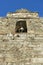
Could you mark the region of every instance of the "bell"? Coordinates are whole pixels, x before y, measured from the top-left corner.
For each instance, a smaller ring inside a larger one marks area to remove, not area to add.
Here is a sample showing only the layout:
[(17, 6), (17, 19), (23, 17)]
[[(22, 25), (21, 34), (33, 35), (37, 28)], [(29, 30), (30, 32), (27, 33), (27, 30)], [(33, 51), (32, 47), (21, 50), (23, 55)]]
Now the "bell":
[(22, 27), (18, 30), (21, 32), (25, 31), (24, 30), (24, 28)]

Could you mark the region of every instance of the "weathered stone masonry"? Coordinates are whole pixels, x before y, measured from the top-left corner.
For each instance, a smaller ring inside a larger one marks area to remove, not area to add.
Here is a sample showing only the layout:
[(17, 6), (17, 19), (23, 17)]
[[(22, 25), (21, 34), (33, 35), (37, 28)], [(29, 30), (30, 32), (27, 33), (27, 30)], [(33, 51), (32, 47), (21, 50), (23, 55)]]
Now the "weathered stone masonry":
[(43, 19), (41, 16), (40, 18), (37, 12), (31, 12), (27, 10), (23, 9), (19, 10), (15, 11), (17, 12), (8, 13), (6, 17), (0, 17), (0, 65), (43, 65)]

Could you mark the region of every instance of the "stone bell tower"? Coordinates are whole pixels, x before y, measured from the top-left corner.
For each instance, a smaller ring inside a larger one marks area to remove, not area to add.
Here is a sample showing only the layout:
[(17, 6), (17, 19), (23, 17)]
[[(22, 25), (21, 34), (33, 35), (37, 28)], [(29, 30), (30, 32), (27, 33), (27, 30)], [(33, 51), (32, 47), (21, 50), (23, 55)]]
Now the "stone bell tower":
[(0, 65), (43, 65), (43, 19), (41, 16), (40, 18), (37, 12), (32, 12), (25, 9), (19, 9), (21, 10), (17, 10), (16, 12), (10, 12), (5, 16), (7, 17), (0, 17)]

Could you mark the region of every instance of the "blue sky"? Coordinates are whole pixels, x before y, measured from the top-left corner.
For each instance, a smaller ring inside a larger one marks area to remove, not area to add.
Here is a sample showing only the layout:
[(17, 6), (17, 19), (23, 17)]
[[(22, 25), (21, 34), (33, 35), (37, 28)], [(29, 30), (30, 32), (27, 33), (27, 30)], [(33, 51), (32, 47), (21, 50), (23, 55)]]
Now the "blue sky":
[(23, 9), (27, 9), (34, 12), (39, 12), (39, 16), (43, 17), (43, 0), (0, 0), (0, 16), (6, 16), (7, 12), (14, 12), (18, 9), (25, 8)]

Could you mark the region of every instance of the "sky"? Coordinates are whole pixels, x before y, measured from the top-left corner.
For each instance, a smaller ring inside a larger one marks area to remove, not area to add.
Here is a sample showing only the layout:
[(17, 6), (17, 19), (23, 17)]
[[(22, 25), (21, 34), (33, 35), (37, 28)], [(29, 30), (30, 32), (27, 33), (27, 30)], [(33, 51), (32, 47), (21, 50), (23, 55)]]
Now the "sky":
[(29, 11), (38, 12), (40, 17), (43, 17), (43, 0), (0, 0), (0, 17), (2, 17), (7, 16), (5, 15), (9, 12), (14, 12), (19, 9), (23, 8), (29, 10)]

